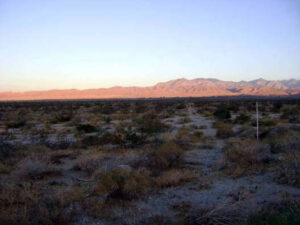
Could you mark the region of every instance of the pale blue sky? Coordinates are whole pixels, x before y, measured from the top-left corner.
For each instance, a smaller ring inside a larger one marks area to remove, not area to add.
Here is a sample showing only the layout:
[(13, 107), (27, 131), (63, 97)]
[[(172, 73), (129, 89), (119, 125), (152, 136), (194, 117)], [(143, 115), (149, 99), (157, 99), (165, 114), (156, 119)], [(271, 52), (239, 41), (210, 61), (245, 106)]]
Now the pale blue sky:
[(58, 88), (97, 88), (118, 85), (128, 86), (133, 85), (147, 86), (162, 81), (184, 77), (189, 79), (200, 77), (217, 78), (225, 80), (249, 80), (258, 78), (275, 79), (300, 78), (300, 0), (138, 0), (77, 0), (64, 1), (60, 0), (0, 0), (0, 91), (40, 90)]

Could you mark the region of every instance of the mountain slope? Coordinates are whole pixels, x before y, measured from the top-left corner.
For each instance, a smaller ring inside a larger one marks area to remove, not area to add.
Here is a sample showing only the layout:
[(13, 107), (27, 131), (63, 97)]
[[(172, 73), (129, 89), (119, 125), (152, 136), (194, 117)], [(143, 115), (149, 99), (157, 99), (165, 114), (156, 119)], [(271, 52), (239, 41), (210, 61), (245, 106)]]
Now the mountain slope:
[(290, 79), (292, 80), (272, 81), (261, 79), (250, 81), (231, 82), (233, 81), (223, 81), (216, 79), (209, 79), (200, 78), (192, 80), (182, 79), (178, 79), (159, 83), (153, 86), (147, 87), (117, 87), (94, 89), (79, 90), (75, 89), (61, 90), (33, 91), (25, 92), (4, 92), (0, 93), (0, 101), (13, 100), (34, 100), (57, 99), (93, 99), (102, 98), (106, 99), (111, 98), (139, 98), (172, 97), (197, 97), (220, 96), (256, 95), (270, 96), (291, 95), (300, 94), (300, 80)]

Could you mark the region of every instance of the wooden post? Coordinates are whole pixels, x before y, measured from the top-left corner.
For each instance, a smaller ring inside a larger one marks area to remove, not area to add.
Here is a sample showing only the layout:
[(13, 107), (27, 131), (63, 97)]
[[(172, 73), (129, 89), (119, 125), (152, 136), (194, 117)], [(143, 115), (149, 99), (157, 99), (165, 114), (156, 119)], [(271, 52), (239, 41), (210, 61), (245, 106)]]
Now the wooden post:
[(258, 102), (256, 102), (256, 112), (257, 122), (256, 120), (257, 124), (256, 123), (257, 127), (257, 133), (256, 131), (257, 135), (256, 133), (257, 139), (258, 141), (259, 139), (259, 124), (258, 111)]

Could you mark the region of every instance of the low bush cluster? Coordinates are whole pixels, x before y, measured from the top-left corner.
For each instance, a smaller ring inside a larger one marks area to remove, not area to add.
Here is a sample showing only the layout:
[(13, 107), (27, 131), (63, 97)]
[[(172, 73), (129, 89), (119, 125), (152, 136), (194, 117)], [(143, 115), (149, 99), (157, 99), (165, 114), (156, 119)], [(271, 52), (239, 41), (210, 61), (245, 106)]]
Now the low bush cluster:
[(300, 151), (291, 151), (289, 152), (284, 154), (280, 163), (277, 167), (275, 172), (276, 174), (276, 179), (278, 183), (282, 184), (286, 184), (294, 186), (300, 188)]
[(240, 124), (244, 124), (250, 121), (250, 116), (244, 113), (242, 113), (238, 115), (234, 121), (235, 123)]
[(96, 153), (84, 155), (82, 156), (77, 159), (77, 164), (76, 166), (81, 170), (88, 173), (92, 173), (96, 170), (101, 167), (102, 163), (103, 162), (105, 158), (105, 154), (100, 152), (96, 152)]
[(263, 168), (264, 164), (269, 163), (272, 159), (269, 145), (250, 139), (243, 139), (245, 140), (237, 139), (229, 139), (224, 147), (224, 151), (227, 162), (227, 167), (229, 170), (229, 172), (232, 176), (237, 177), (247, 174), (250, 174), (259, 171)]
[(214, 125), (214, 128), (218, 129), (217, 130), (216, 136), (220, 138), (228, 138), (233, 136), (234, 134), (233, 130), (232, 129), (232, 125), (228, 123), (218, 122), (217, 121)]
[(76, 213), (76, 208), (71, 206), (83, 199), (84, 195), (82, 191), (75, 188), (61, 193), (49, 194), (44, 195), (40, 188), (32, 186), (31, 184), (25, 183), (21, 185), (11, 185), (1, 186), (0, 191), (0, 224), (27, 225), (37, 225), (41, 224), (46, 225), (66, 225), (71, 223)]
[(213, 115), (218, 119), (221, 120), (227, 120), (231, 118), (231, 114), (230, 111), (227, 106), (225, 106), (221, 105), (214, 113)]
[(76, 127), (77, 131), (80, 132), (88, 133), (97, 132), (98, 130), (96, 127), (89, 124), (78, 124)]
[(175, 167), (177, 167), (182, 163), (183, 151), (178, 145), (173, 142), (167, 142), (162, 145), (155, 150), (149, 160), (149, 163), (151, 167), (155, 170), (160, 170), (158, 171), (164, 170)]
[(283, 131), (273, 135), (269, 135), (268, 142), (270, 144), (272, 153), (288, 152), (291, 150), (296, 150), (300, 151), (300, 134), (299, 132), (291, 131), (287, 131), (286, 129), (282, 130)]
[(156, 115), (152, 113), (153, 114), (148, 113), (150, 114), (145, 114), (135, 119), (134, 122), (136, 123), (137, 127), (138, 130), (143, 133), (150, 134), (150, 135), (152, 134), (161, 132), (167, 129), (168, 127), (166, 124), (162, 123)]
[(98, 176), (99, 183), (95, 189), (95, 193), (99, 195), (103, 196), (107, 199), (117, 198), (130, 200), (142, 196), (148, 192), (151, 184), (150, 178), (145, 174), (141, 173), (138, 171), (132, 171), (124, 169), (117, 169), (106, 172), (99, 175)]
[(50, 163), (49, 159), (41, 156), (30, 156), (20, 161), (15, 170), (14, 169), (14, 174), (17, 179), (24, 180), (35, 180), (42, 179), (47, 176), (49, 176), (60, 175), (60, 171), (56, 170)]
[(156, 183), (159, 187), (165, 187), (178, 186), (184, 183), (189, 182), (195, 180), (198, 176), (198, 174), (194, 171), (186, 169), (182, 170), (176, 169), (170, 169), (172, 170), (165, 171), (155, 179)]

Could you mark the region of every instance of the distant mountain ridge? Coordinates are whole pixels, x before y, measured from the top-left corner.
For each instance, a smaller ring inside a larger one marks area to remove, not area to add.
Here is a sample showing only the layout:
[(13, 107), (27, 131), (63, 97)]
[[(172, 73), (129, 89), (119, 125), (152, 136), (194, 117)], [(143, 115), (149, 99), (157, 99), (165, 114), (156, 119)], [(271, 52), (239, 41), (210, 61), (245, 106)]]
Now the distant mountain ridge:
[(183, 78), (157, 83), (156, 85), (147, 87), (123, 87), (119, 86), (108, 88), (91, 89), (81, 90), (74, 89), (54, 90), (38, 91), (16, 92), (0, 92), (0, 101), (19, 100), (39, 100), (62, 99), (98, 99), (121, 98), (149, 98), (172, 97), (199, 97), (222, 96), (237, 96), (241, 95), (264, 96), (279, 96), (296, 95), (300, 94), (300, 80), (293, 79), (285, 80), (266, 80), (262, 78), (250, 81), (241, 81), (237, 82), (214, 79), (199, 78), (190, 80)]

